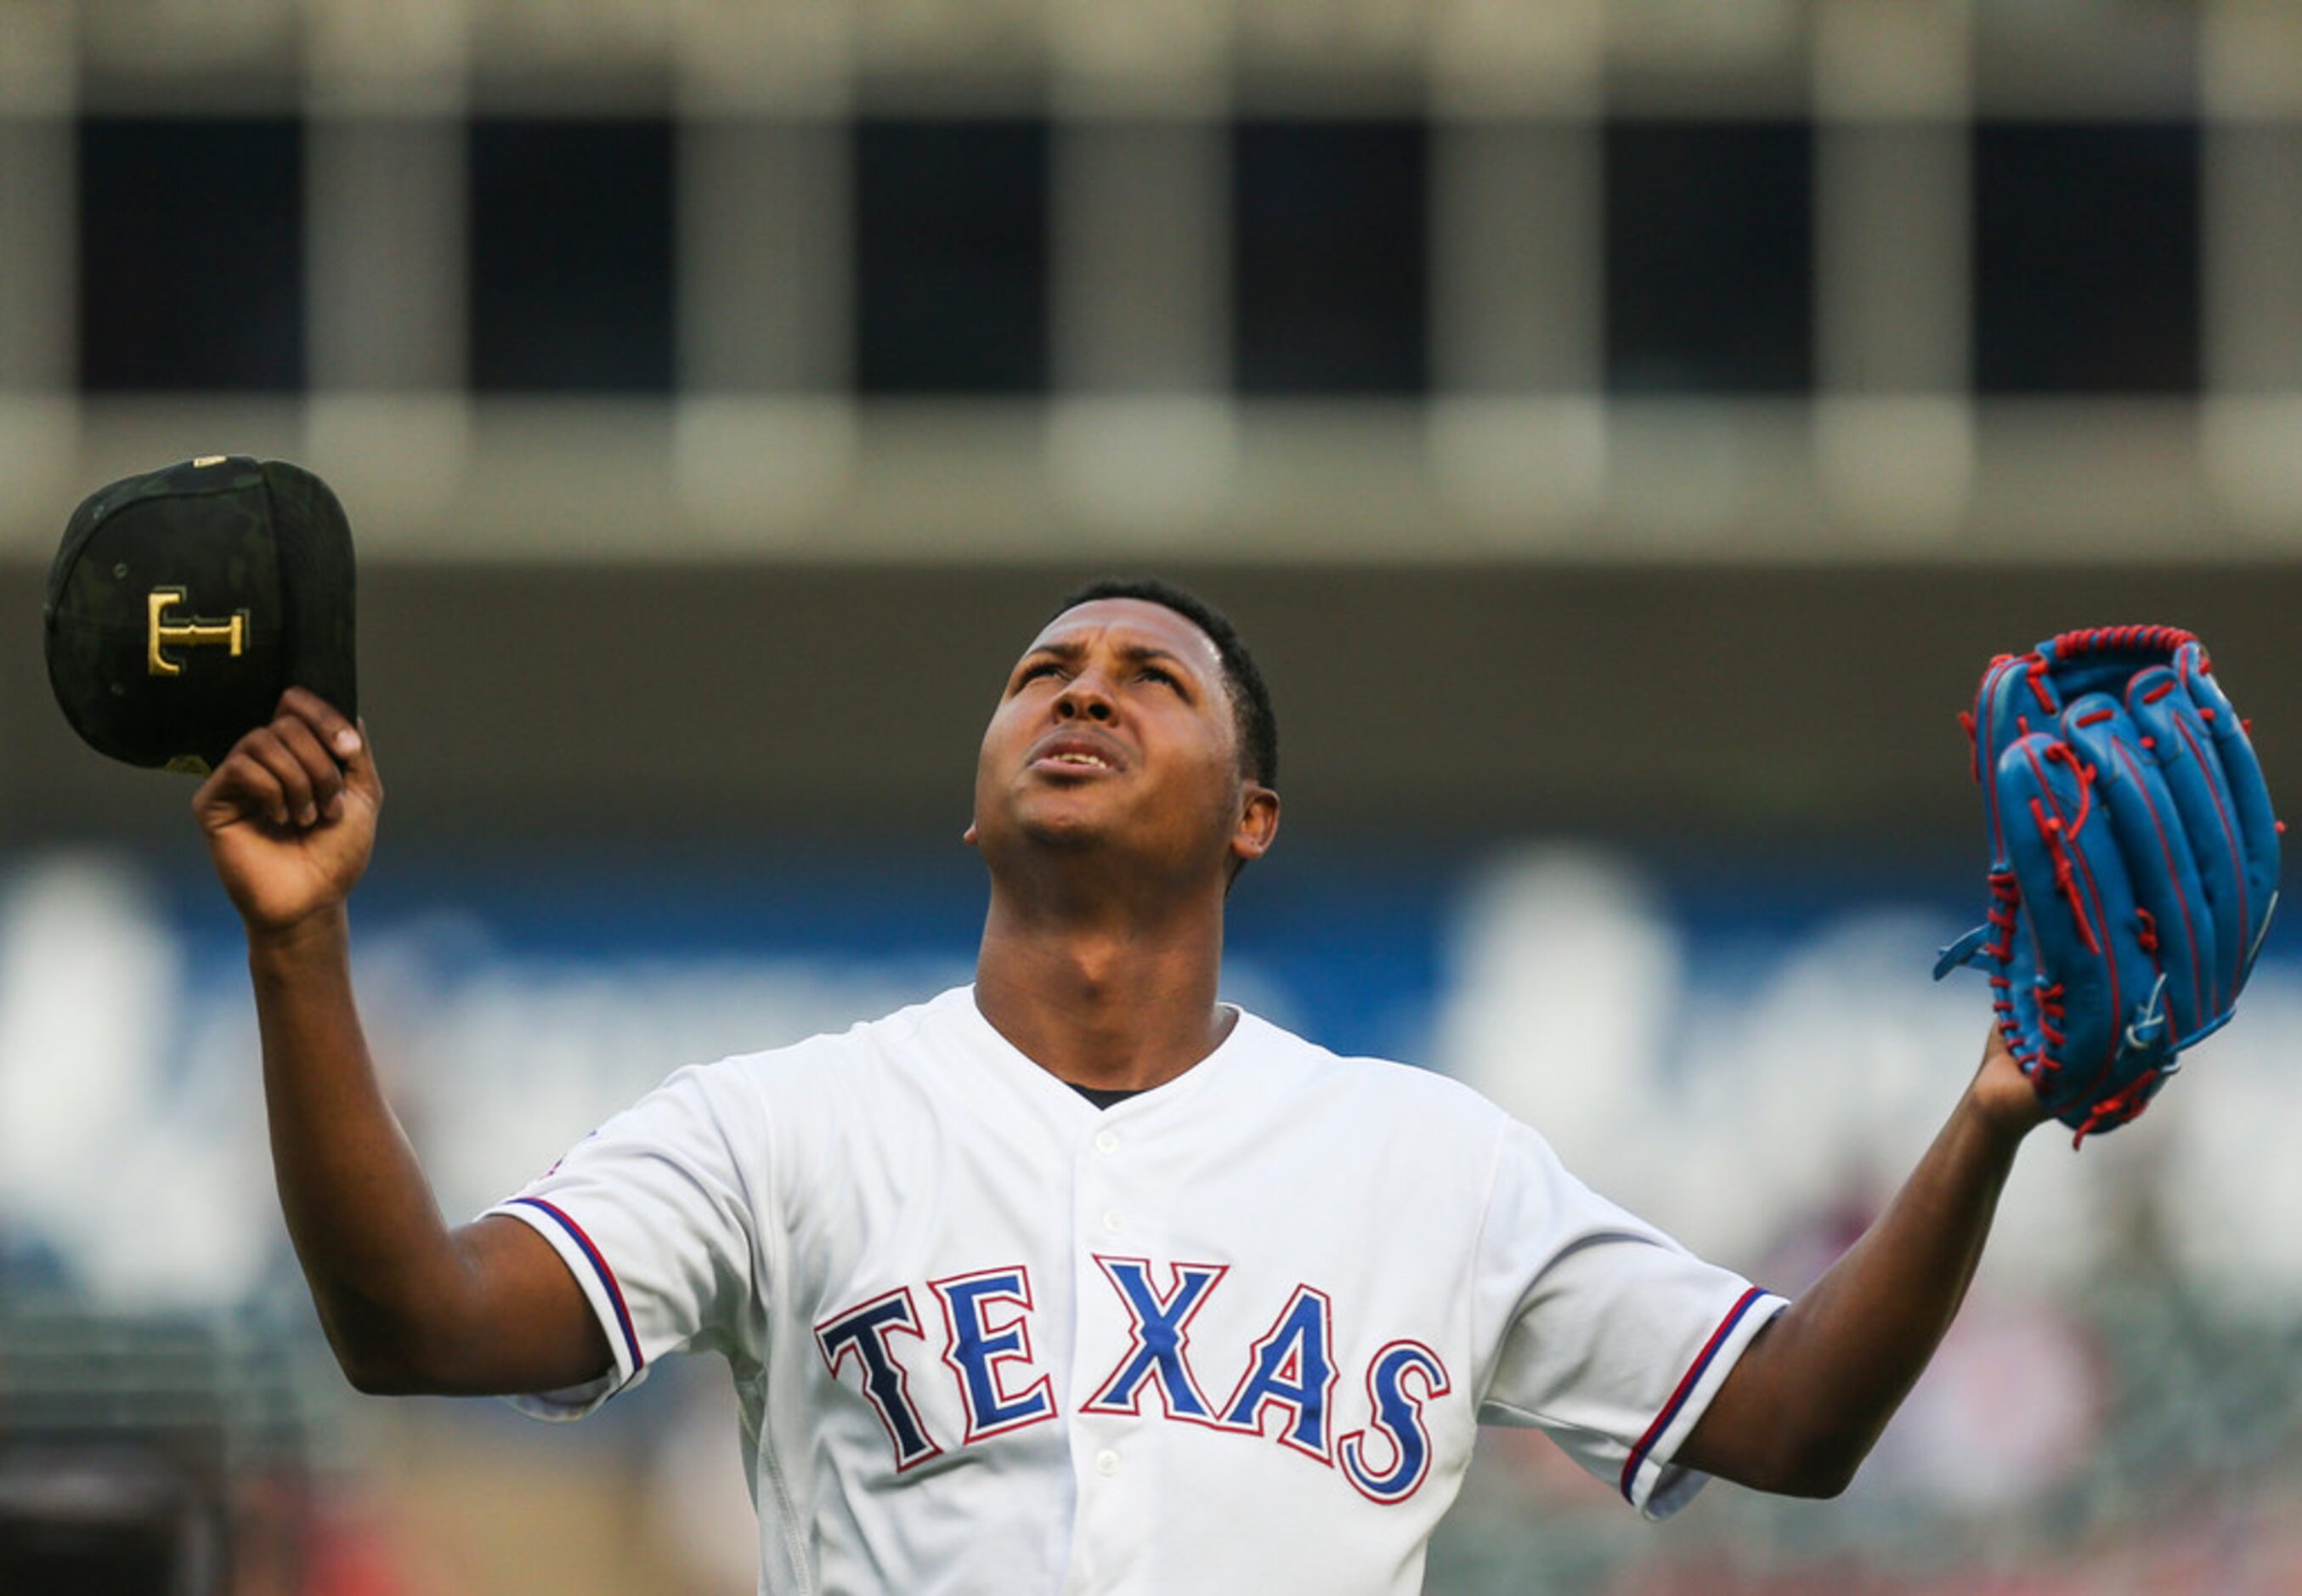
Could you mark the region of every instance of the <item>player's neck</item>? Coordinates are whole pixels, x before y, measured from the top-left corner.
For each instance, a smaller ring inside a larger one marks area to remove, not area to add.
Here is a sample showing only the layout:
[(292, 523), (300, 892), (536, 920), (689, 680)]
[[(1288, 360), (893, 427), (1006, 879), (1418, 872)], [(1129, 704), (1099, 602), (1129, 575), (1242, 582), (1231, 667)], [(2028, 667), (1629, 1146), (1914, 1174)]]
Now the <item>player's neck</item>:
[(1053, 923), (1023, 911), (995, 892), (979, 959), (975, 1000), (987, 1020), (1024, 1054), (1064, 1081), (1104, 1089), (1147, 1089), (1179, 1076), (1214, 1050), (1233, 1019), (1216, 1004), (1222, 951), (1221, 906), (1155, 922)]

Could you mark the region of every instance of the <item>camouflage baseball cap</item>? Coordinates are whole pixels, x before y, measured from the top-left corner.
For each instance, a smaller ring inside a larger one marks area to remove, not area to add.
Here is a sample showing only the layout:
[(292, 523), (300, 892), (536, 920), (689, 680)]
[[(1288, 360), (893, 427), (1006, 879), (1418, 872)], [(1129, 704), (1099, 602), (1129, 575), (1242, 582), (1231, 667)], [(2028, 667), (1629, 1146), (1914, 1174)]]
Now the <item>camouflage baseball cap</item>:
[(281, 694), (291, 684), (309, 689), (349, 717), (357, 717), (353, 560), (349, 524), (338, 500), (320, 478), (291, 463), (213, 455), (118, 481), (88, 496), (72, 515), (46, 586), (44, 613), (48, 676), (72, 727), (99, 752), (134, 764), (203, 774), (216, 766), (245, 731), (269, 721)]

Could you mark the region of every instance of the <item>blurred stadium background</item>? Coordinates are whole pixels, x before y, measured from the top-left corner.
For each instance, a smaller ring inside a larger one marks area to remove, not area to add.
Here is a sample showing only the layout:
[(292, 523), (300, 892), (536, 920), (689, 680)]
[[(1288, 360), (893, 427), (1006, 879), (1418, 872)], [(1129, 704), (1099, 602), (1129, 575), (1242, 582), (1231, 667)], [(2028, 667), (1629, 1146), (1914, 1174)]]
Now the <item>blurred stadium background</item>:
[[(2189, 625), (2213, 643), (2289, 803), (2302, 791), (2302, 7), (2279, 0), (0, 0), (0, 1590), (342, 1593), (747, 1591), (753, 1533), (721, 1373), (668, 1368), (591, 1424), (546, 1431), (489, 1404), (359, 1399), (328, 1365), (273, 1204), (238, 937), (184, 812), (187, 784), (107, 766), (74, 743), (46, 697), (35, 623), (44, 567), (78, 498), (125, 472), (220, 449), (298, 458), (338, 486), (361, 545), (365, 702), (392, 794), (378, 862), (357, 904), (363, 992), (383, 1066), (450, 1213), (479, 1209), (676, 1064), (844, 1024), (965, 977), (982, 886), (960, 845), (973, 745), (1005, 664), (1067, 584), (1106, 571), (1171, 573), (1232, 609), (1274, 683), (1285, 738), (1287, 839), (1238, 894), (1231, 994), (1330, 1043), (1454, 1070), (1527, 1114), (1587, 1178), (1728, 1264), (1795, 1289), (1860, 1230), (1964, 1083), (1982, 1027), (1981, 991), (1924, 973), (1979, 903), (1974, 801), (1953, 718), (1987, 656), (2071, 625), (2138, 619)], [(2072, 1157), (2047, 1134), (2027, 1153), (1969, 1312), (1847, 1500), (1796, 1506), (1720, 1489), (1667, 1530), (1646, 1530), (1534, 1437), (1496, 1435), (1432, 1559), (1433, 1592), (2302, 1590), (2302, 1170), (2286, 1148), (2302, 1113), (2302, 936), (2287, 922), (2236, 1025), (2147, 1121)]]

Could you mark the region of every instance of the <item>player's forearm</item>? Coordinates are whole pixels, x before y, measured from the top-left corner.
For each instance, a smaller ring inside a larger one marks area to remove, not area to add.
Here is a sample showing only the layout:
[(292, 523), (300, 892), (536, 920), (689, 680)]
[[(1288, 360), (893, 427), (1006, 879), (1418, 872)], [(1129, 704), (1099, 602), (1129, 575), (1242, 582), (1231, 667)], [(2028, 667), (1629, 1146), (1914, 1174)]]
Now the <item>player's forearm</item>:
[(1925, 1367), (1958, 1311), (1983, 1251), (2001, 1191), (2029, 1120), (1998, 1112), (1970, 1090), (1886, 1212), (1854, 1246), (1754, 1342), (1730, 1382), (1747, 1422), (1718, 1413), (1705, 1415), (1762, 1438), (1750, 1478), (1735, 1467), (1712, 1469), (1769, 1489), (1808, 1495), (1832, 1495), (1844, 1487)]
[(344, 912), (340, 906), (288, 929), (249, 931), (249, 953), (263, 1050), (265, 1082), (275, 1175), (289, 1231), (331, 1343), (354, 1382), (370, 1390), (405, 1386), (413, 1378), (409, 1364), (441, 1319), (453, 1314), (460, 1261), (416, 1155), (376, 1079), (353, 999)]

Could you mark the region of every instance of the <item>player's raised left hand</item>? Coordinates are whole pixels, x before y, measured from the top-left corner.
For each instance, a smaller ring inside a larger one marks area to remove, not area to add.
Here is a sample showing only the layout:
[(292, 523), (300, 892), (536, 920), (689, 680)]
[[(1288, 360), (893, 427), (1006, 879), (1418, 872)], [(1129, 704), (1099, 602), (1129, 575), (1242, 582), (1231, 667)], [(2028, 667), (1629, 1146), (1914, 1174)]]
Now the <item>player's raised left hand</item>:
[(2018, 1139), (2052, 1117), (2029, 1079), (2021, 1069), (2003, 1035), (1995, 1025), (1988, 1029), (1983, 1059), (1968, 1095), (1974, 1108), (1990, 1126)]
[(291, 687), (282, 695), (273, 720), (246, 734), (194, 795), (192, 803), (223, 885), (252, 934), (286, 930), (342, 903), (367, 867), (383, 794), (364, 727), (356, 727), (323, 701), (305, 689)]

